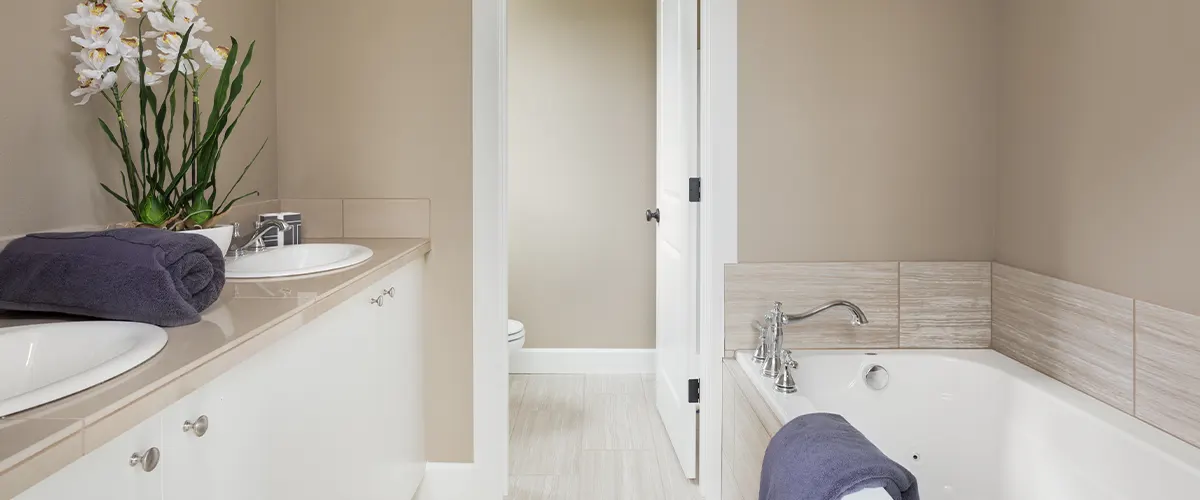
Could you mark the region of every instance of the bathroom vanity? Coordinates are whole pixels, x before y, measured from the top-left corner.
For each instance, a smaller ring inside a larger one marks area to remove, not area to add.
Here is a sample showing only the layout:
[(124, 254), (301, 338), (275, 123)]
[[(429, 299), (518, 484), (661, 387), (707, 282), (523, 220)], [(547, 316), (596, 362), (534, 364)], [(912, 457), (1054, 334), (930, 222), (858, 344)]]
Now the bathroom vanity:
[(164, 351), (137, 369), (71, 397), (0, 420), (0, 499), (41, 500), (72, 498), (120, 498), (125, 500), (238, 499), (412, 498), (424, 474), (422, 327), (422, 284), (428, 240), (369, 240), (356, 242), (371, 247), (376, 256), (360, 266), (324, 275), (277, 281), (230, 281), (219, 303), (207, 312), (201, 324), (168, 330), (170, 338)]

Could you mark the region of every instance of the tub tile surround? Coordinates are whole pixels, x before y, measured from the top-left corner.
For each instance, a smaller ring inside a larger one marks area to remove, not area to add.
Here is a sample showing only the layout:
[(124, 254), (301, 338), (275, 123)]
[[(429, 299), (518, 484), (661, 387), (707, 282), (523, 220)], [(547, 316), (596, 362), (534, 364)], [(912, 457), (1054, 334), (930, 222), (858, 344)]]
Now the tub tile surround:
[(846, 315), (834, 311), (790, 327), (785, 334), (785, 346), (795, 349), (852, 348), (987, 348), (991, 337), (991, 262), (864, 262), (859, 263), (812, 263), (734, 264), (726, 267), (726, 350), (752, 349), (758, 343), (758, 335), (751, 326), (752, 321), (760, 318), (774, 300), (784, 302), (786, 312), (799, 312), (834, 299), (847, 299), (862, 307), (871, 323), (861, 328), (851, 325)]
[(292, 199), (281, 199), (282, 210), (299, 212), (305, 215), (304, 233), (307, 238), (428, 238), (430, 234), (431, 201), (427, 199)]
[(1200, 317), (1051, 277), (995, 263), (993, 276), (994, 324), (992, 348), (1018, 361), (1121, 410), (1190, 444), (1200, 447)]
[(870, 324), (859, 327), (851, 325), (848, 312), (834, 311), (806, 320), (804, 324), (789, 327), (785, 335), (785, 345), (792, 347), (815, 348), (893, 348), (898, 346), (898, 309), (899, 265), (895, 263), (841, 263), (735, 264), (726, 267), (726, 347), (732, 349), (747, 349), (757, 345), (759, 337), (751, 323), (766, 312), (774, 301), (783, 302), (785, 312), (797, 313), (834, 299), (850, 300), (862, 308), (870, 320)]
[(1134, 300), (1125, 297), (996, 263), (993, 272), (993, 329), (992, 348), (1010, 357), (1128, 413), (1133, 413), (1134, 399), (1133, 346)]
[(735, 360), (727, 359), (723, 361), (722, 374), (723, 391), (722, 406), (722, 434), (723, 438), (722, 457), (722, 473), (725, 478), (722, 488), (722, 500), (757, 500), (763, 458), (770, 439), (783, 427)]
[(992, 299), (991, 264), (986, 262), (901, 262), (899, 270), (900, 281), (899, 302), (899, 342), (901, 348), (987, 348), (992, 334)]
[(1135, 354), (1135, 416), (1172, 434), (1196, 446), (1200, 446), (1200, 317), (1139, 301), (1136, 306)]

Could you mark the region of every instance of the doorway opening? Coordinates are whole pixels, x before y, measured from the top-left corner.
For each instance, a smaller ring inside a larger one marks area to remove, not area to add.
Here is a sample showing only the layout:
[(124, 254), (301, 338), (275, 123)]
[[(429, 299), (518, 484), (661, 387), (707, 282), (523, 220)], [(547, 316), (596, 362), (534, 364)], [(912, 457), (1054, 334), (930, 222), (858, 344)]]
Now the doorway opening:
[[(599, 488), (633, 488), (604, 498), (697, 498), (698, 407), (688, 390), (698, 371), (698, 202), (690, 196), (699, 158), (697, 4), (675, 0), (507, 0), (507, 118), (508, 282), (510, 370), (510, 491), (518, 496), (550, 490), (574, 495)], [(622, 480), (637, 470), (637, 481)]]

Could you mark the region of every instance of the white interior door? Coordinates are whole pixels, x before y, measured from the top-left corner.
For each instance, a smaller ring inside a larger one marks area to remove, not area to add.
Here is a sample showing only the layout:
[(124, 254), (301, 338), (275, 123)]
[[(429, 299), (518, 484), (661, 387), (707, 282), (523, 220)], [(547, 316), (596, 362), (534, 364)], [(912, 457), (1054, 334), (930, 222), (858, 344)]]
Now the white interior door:
[(697, 52), (698, 6), (696, 0), (658, 0), (658, 87), (657, 200), (659, 215), (656, 243), (657, 306), (656, 337), (657, 341), (656, 404), (684, 473), (689, 479), (697, 476), (697, 449), (698, 405), (689, 401), (689, 380), (697, 377), (699, 367), (697, 326), (698, 204), (689, 201), (689, 179), (697, 175), (698, 127), (698, 63)]

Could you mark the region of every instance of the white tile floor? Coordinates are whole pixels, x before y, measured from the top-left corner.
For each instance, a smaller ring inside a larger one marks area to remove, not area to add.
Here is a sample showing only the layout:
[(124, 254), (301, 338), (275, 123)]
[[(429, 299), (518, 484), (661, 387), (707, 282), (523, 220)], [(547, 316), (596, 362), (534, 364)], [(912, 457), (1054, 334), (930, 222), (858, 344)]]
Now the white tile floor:
[(510, 500), (701, 500), (695, 484), (684, 477), (650, 397), (654, 389), (652, 376), (628, 375), (511, 375), (510, 382)]

